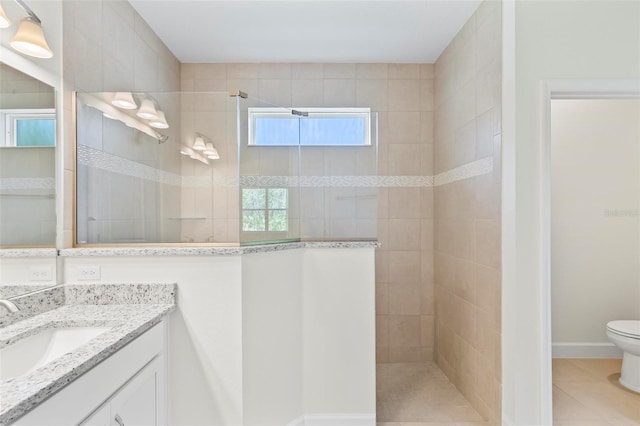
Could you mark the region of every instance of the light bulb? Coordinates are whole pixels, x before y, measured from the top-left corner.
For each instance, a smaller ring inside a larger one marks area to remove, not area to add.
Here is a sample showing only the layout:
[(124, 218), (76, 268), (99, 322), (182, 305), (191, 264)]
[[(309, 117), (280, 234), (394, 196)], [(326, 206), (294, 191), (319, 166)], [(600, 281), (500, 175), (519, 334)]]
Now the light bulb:
[(200, 151), (204, 151), (206, 148), (204, 140), (201, 136), (197, 136), (194, 141), (193, 148), (195, 150)]
[(141, 104), (140, 108), (137, 113), (137, 116), (141, 118), (150, 120), (153, 119), (157, 119), (158, 115), (154, 103), (149, 99), (144, 99)]
[(116, 92), (111, 102), (111, 104), (119, 108), (130, 110), (136, 109), (138, 107), (133, 97), (132, 93), (128, 92)]

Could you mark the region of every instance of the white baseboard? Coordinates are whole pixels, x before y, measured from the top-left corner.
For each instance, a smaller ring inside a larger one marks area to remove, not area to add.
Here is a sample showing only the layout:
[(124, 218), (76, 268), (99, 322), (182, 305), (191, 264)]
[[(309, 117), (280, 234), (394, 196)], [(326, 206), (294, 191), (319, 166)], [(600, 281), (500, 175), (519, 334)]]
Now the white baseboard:
[(376, 426), (376, 418), (375, 414), (307, 414), (299, 417), (288, 423), (287, 426)]
[(612, 343), (552, 343), (552, 358), (622, 358), (623, 352)]

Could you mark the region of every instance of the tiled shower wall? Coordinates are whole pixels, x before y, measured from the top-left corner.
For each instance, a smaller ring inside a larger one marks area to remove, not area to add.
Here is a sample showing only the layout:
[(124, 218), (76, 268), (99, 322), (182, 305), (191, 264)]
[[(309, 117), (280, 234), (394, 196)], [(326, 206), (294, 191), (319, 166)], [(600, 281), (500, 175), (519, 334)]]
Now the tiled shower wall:
[[(75, 141), (76, 125), (72, 112), (73, 91), (95, 92), (112, 91), (156, 92), (175, 92), (179, 90), (180, 65), (176, 58), (126, 0), (65, 0), (63, 4), (64, 70), (64, 133), (69, 141)], [(158, 215), (143, 216), (145, 200), (161, 206), (148, 212), (171, 212), (174, 207), (180, 205), (180, 187), (93, 168), (86, 170), (90, 176), (81, 182), (87, 183), (90, 179), (102, 187), (94, 193), (107, 199), (78, 205), (78, 209), (88, 209), (86, 217), (95, 218), (88, 224), (99, 227), (98, 231), (107, 236), (106, 243), (120, 238), (130, 239), (136, 229), (141, 233), (139, 238), (148, 242), (166, 229), (160, 227)], [(110, 134), (107, 128), (91, 127), (98, 132), (93, 142), (113, 159), (130, 157), (142, 165), (150, 163), (163, 170), (178, 173), (180, 168), (179, 143), (179, 124), (168, 129), (169, 141), (160, 147), (156, 142), (152, 147), (134, 147), (121, 138), (121, 133)], [(64, 151), (65, 212), (72, 212), (74, 205), (73, 184), (76, 172), (74, 147), (67, 144)], [(72, 214), (66, 214), (64, 225), (64, 247), (70, 247), (73, 242)], [(179, 118), (167, 110), (169, 123), (179, 123)], [(174, 149), (168, 149), (171, 145), (175, 144)], [(88, 190), (79, 186), (78, 190)], [(161, 153), (160, 148), (169, 154)]]
[(435, 246), (436, 362), (484, 418), (495, 421), (500, 420), (501, 382), (501, 195), (501, 11), (500, 2), (485, 0), (436, 62), (435, 155), (435, 174), (456, 169), (457, 181), (435, 186)]
[[(434, 65), (406, 64), (227, 64), (181, 64), (182, 91), (222, 91), (240, 89), (255, 97), (283, 106), (363, 106), (379, 113), (379, 136), (378, 175), (386, 176), (385, 187), (378, 187), (378, 206), (371, 204), (372, 217), (377, 219), (377, 234), (382, 246), (377, 250), (376, 269), (377, 362), (416, 362), (432, 358), (434, 325), (433, 274), (433, 193), (429, 178), (433, 173)], [(316, 159), (303, 155), (302, 174), (329, 174), (339, 168), (345, 156), (329, 155)], [(301, 213), (313, 215), (314, 206), (303, 200)], [(301, 231), (304, 236), (313, 235), (317, 228), (306, 228), (303, 223)]]

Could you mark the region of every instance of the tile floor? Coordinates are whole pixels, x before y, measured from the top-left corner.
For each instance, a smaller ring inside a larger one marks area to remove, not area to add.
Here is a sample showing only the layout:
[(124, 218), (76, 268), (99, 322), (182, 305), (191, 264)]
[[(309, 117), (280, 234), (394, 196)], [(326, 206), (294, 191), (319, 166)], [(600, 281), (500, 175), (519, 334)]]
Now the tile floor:
[(480, 416), (433, 362), (421, 364), (396, 363), (382, 364), (377, 365), (377, 416), (378, 426), (485, 426), (486, 424)]
[(640, 394), (628, 390), (619, 385), (618, 380), (622, 359), (553, 359), (553, 384), (554, 426), (591, 426), (620, 425), (640, 425)]

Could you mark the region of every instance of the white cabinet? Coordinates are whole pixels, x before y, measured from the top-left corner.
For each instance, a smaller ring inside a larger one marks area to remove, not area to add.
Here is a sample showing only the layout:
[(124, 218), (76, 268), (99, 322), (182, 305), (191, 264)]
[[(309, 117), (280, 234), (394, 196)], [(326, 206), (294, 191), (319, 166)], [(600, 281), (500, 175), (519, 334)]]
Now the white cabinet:
[(162, 373), (159, 359), (155, 359), (126, 383), (106, 402), (87, 419), (79, 425), (84, 426), (160, 426), (156, 405), (159, 398), (158, 390), (161, 383), (159, 379)]
[(156, 409), (156, 403), (157, 397), (156, 392), (159, 373), (155, 359), (151, 364), (146, 367), (116, 394), (110, 404), (111, 426), (154, 426), (158, 425)]
[(67, 426), (71, 425), (94, 426), (165, 426), (167, 422), (167, 398), (166, 379), (167, 369), (166, 340), (167, 326), (166, 321), (162, 321), (85, 373), (15, 422), (16, 426)]

